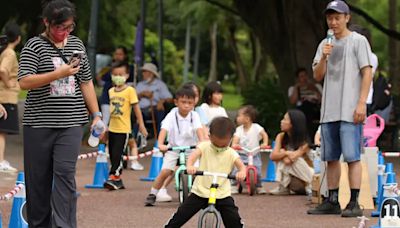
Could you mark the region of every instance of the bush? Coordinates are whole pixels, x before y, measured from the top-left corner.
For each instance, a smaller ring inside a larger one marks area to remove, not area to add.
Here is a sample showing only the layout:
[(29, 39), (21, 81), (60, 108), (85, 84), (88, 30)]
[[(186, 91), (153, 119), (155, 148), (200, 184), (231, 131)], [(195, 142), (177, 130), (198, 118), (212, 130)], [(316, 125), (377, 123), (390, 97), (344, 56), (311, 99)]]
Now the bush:
[(274, 140), (277, 133), (280, 132), (280, 121), (287, 109), (284, 97), (285, 97), (285, 93), (283, 93), (281, 88), (278, 83), (270, 79), (262, 79), (260, 82), (253, 83), (244, 90), (242, 94), (244, 99), (244, 104), (248, 104), (252, 105), (257, 109), (259, 113), (257, 121), (260, 125), (264, 127), (269, 136), (270, 140)]

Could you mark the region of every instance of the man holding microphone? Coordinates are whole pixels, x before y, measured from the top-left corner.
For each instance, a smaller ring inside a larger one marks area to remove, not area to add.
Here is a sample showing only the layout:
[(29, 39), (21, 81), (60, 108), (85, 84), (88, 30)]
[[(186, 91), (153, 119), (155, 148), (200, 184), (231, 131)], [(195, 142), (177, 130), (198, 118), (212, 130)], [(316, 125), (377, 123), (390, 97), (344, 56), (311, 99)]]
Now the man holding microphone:
[[(363, 212), (357, 202), (361, 184), (362, 169), (360, 159), (363, 143), (362, 126), (366, 116), (366, 102), (372, 78), (371, 63), (371, 49), (366, 38), (358, 33), (350, 31), (347, 27), (350, 17), (350, 11), (348, 6), (344, 1), (335, 0), (328, 3), (325, 13), (327, 24), (329, 28), (328, 35), (319, 45), (313, 63), (314, 78), (318, 81), (324, 80), (321, 109), (321, 159), (328, 162), (327, 173), (327, 180), (329, 191), (329, 197), (322, 203), (315, 208), (307, 211), (308, 214), (340, 214), (344, 217), (354, 217), (361, 216)], [(351, 191), (351, 198), (345, 209), (341, 210), (338, 198), (340, 176), (341, 172), (340, 157), (342, 153), (344, 161), (348, 163), (349, 170), (348, 175)]]

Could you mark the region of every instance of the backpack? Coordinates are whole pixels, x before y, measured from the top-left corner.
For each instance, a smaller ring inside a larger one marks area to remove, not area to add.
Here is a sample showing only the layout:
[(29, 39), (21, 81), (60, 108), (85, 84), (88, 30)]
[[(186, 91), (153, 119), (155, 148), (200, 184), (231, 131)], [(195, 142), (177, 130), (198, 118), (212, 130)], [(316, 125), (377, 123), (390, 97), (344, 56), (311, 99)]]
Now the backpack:
[(371, 109), (372, 111), (381, 110), (385, 109), (390, 103), (391, 99), (390, 88), (389, 84), (386, 78), (381, 74), (379, 74), (373, 85), (373, 95)]

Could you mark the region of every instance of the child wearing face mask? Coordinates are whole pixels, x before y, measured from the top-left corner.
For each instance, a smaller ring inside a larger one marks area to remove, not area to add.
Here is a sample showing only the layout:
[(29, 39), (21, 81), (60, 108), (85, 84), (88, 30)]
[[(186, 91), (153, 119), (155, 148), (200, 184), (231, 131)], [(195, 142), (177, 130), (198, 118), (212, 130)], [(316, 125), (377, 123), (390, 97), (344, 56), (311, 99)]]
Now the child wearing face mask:
[(122, 181), (121, 176), (123, 168), (123, 152), (127, 146), (129, 135), (132, 131), (131, 126), (131, 115), (132, 107), (139, 125), (139, 130), (143, 135), (147, 136), (147, 131), (145, 127), (139, 106), (136, 91), (133, 87), (127, 85), (126, 82), (129, 76), (129, 65), (125, 62), (114, 62), (112, 66), (111, 75), (112, 82), (115, 86), (109, 90), (110, 104), (109, 138), (109, 151), (111, 163), (111, 167), (108, 180), (104, 183), (104, 187), (110, 190), (116, 190), (125, 188)]
[[(229, 147), (235, 128), (234, 124), (229, 118), (223, 117), (215, 117), (210, 124), (210, 141), (203, 142), (199, 144), (193, 153), (189, 156), (187, 164), (187, 172), (194, 175), (197, 169), (194, 165), (195, 161), (199, 158), (200, 164), (198, 170), (205, 171), (223, 173), (229, 174), (235, 166), (239, 170), (235, 176), (237, 181), (243, 181), (246, 175), (246, 169), (238, 154), (233, 149)], [(197, 176), (195, 180), (189, 196), (180, 206), (171, 219), (170, 219), (165, 227), (181, 227), (194, 215), (200, 210), (208, 207), (208, 198), (210, 194), (210, 186), (212, 182), (212, 177), (204, 176)], [(216, 207), (221, 212), (223, 222), (225, 227), (243, 227), (239, 213), (231, 194), (230, 181), (227, 179), (219, 178), (218, 181), (219, 186), (216, 191)]]
[[(174, 151), (167, 151), (169, 147), (184, 146), (189, 146), (196, 145), (198, 141), (202, 141), (204, 137), (199, 115), (194, 111), (195, 99), (195, 94), (192, 88), (182, 87), (176, 92), (174, 101), (177, 108), (175, 108), (170, 111), (162, 122), (161, 126), (161, 130), (158, 137), (158, 143), (160, 151), (165, 153), (161, 172), (159, 174), (153, 184), (150, 193), (147, 197), (145, 202), (145, 206), (153, 206), (156, 200), (156, 196), (167, 178), (174, 172), (179, 156), (178, 152)], [(165, 145), (165, 140), (168, 133), (168, 145)]]

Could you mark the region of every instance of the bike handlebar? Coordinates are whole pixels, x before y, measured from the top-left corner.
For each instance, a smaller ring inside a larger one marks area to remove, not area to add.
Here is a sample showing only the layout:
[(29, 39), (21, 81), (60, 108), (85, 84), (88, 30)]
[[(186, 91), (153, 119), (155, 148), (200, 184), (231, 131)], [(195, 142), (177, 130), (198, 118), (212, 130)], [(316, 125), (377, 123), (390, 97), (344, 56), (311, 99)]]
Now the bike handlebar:
[[(222, 177), (230, 179), (236, 179), (236, 176), (231, 174), (219, 173), (215, 172), (201, 171), (195, 171), (197, 172), (193, 175), (205, 176)], [(188, 170), (185, 170), (185, 174), (188, 174), (187, 171)]]
[(166, 150), (171, 151), (184, 151), (194, 149), (196, 148), (196, 145), (191, 145), (193, 146), (180, 146), (170, 147)]
[(267, 145), (259, 146), (252, 149), (249, 149), (245, 147), (239, 146), (241, 145), (235, 145), (237, 146), (232, 146), (233, 149), (239, 151), (239, 150), (243, 150), (249, 153), (249, 152), (253, 152), (261, 149), (271, 149), (271, 146)]

